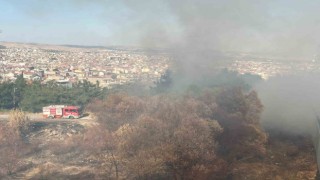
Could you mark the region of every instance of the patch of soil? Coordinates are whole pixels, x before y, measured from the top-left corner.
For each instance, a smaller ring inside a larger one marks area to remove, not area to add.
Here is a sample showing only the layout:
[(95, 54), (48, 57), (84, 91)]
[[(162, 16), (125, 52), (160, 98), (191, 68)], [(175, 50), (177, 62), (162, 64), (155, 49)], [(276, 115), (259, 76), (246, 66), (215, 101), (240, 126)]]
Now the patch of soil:
[(85, 127), (84, 126), (74, 122), (33, 122), (30, 127), (31, 131), (31, 132), (28, 136), (29, 140), (32, 141), (37, 140), (43, 142), (49, 142), (55, 140), (64, 140), (68, 137), (79, 134), (83, 133), (85, 131)]

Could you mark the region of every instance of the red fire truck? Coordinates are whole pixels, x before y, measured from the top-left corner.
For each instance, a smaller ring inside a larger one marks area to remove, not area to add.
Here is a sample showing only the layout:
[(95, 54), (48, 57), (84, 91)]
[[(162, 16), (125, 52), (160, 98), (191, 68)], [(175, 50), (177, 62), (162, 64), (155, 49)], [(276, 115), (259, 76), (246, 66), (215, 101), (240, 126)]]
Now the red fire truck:
[(81, 114), (80, 109), (80, 107), (76, 106), (57, 105), (56, 105), (52, 105), (44, 107), (43, 108), (43, 117), (48, 118), (66, 118), (70, 119), (79, 118)]

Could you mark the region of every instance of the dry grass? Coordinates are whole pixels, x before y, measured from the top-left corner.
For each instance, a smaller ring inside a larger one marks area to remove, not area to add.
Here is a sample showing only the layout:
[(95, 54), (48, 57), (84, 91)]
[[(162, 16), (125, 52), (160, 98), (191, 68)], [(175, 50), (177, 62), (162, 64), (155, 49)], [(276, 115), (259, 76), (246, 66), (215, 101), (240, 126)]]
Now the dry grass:
[(76, 179), (81, 180), (92, 179), (94, 178), (94, 174), (92, 172), (93, 170), (89, 168), (85, 167), (71, 166), (66, 167), (63, 165), (49, 162), (44, 164), (43, 164), (31, 170), (26, 174), (25, 179), (43, 179), (47, 180), (68, 179)]
[(314, 149), (312, 145), (311, 140), (308, 136), (301, 136), (278, 134), (270, 131), (269, 143), (267, 145), (267, 150), (266, 154), (263, 159), (255, 159), (257, 158), (243, 160), (234, 162), (230, 168), (230, 172), (233, 179), (252, 179), (271, 180), (275, 179), (280, 180), (291, 180), (310, 179), (314, 179), (316, 174), (317, 169), (316, 160)]

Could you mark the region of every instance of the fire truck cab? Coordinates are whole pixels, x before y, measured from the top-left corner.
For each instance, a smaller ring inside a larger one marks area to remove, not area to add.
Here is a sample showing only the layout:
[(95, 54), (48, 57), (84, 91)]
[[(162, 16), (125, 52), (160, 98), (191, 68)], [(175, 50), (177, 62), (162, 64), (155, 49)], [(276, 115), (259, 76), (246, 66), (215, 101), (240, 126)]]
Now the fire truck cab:
[(58, 105), (51, 105), (49, 106), (43, 107), (43, 117), (48, 118), (54, 119), (55, 118), (65, 118), (69, 119), (80, 118), (81, 112), (80, 113), (80, 109), (78, 106), (74, 106)]

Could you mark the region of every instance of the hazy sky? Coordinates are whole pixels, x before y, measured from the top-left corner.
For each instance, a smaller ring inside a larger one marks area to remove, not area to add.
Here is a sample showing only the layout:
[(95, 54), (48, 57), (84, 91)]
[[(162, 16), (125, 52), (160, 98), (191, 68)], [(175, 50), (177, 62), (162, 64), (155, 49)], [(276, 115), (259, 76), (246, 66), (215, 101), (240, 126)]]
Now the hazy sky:
[[(5, 41), (34, 42), (61, 44), (100, 45), (139, 45), (143, 27), (142, 20), (149, 18), (153, 11), (138, 12), (131, 8), (129, 4), (120, 1), (96, 0), (91, 1), (81, 0), (0, 0), (0, 28), (3, 32), (0, 37), (0, 40)], [(165, 19), (158, 21), (166, 22), (169, 27), (173, 17), (167, 13), (161, 15), (158, 13), (154, 15)], [(150, 22), (146, 23), (146, 25), (153, 24)], [(162, 7), (154, 7), (156, 9)]]
[(190, 46), (199, 46), (210, 47), (217, 50), (254, 52), (295, 54), (304, 55), (317, 53), (319, 49), (320, 37), (320, 1), (283, 0), (161, 0), (0, 0), (0, 28), (3, 32), (0, 36), (1, 41), (35, 42), (42, 43), (92, 45), (137, 45), (161, 47)]

